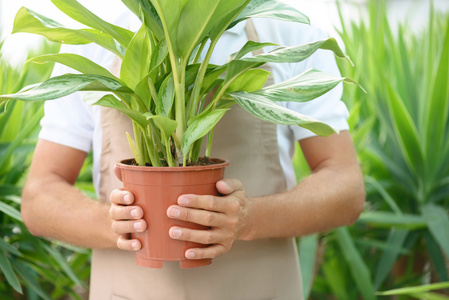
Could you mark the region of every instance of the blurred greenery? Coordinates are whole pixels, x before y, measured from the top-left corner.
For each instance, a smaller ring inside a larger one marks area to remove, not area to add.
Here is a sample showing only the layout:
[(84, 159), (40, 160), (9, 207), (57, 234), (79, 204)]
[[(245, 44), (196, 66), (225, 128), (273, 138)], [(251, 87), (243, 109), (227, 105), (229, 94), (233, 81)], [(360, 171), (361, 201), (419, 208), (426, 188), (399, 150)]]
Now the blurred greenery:
[[(16, 102), (8, 104), (7, 110), (1, 109), (0, 116), (0, 299), (60, 299), (70, 294), (73, 299), (79, 299), (78, 291), (86, 287), (90, 271), (90, 251), (76, 248), (33, 236), (28, 231), (23, 223), (20, 213), (21, 191), (40, 128), (39, 123), (43, 115), (43, 103), (32, 103)], [(13, 93), (28, 85), (49, 77), (53, 67), (51, 64), (38, 65), (34, 64), (25, 64), (19, 67), (12, 67), (3, 58), (0, 51), (0, 94)], [(29, 56), (34, 56), (39, 53), (55, 53), (59, 51), (59, 46), (51, 44), (44, 44)], [(84, 182), (77, 183), (91, 189), (85, 182), (91, 181), (89, 166), (85, 166), (81, 178)], [(3, 44), (0, 42), (0, 50)]]
[[(374, 299), (374, 291), (409, 287), (448, 280), (449, 237), (448, 233), (449, 223), (449, 47), (449, 15), (438, 13), (431, 7), (428, 25), (420, 31), (412, 32), (405, 23), (393, 29), (387, 18), (385, 0), (370, 0), (368, 18), (349, 22), (341, 15), (342, 28), (340, 35), (346, 47), (346, 52), (355, 64), (355, 68), (343, 62), (339, 62), (343, 75), (354, 79), (367, 90), (367, 94), (351, 87), (345, 87), (344, 99), (350, 109), (350, 127), (365, 178), (367, 193), (367, 207), (356, 224), (350, 227), (340, 228), (320, 238), (300, 240), (300, 244), (305, 243), (325, 244), (325, 249), (320, 267), (312, 287), (304, 292), (312, 299), (327, 299), (332, 296), (337, 299)], [(304, 274), (307, 282), (312, 282), (310, 270)], [(424, 299), (438, 299), (431, 293)], [(413, 295), (395, 296), (406, 300)]]

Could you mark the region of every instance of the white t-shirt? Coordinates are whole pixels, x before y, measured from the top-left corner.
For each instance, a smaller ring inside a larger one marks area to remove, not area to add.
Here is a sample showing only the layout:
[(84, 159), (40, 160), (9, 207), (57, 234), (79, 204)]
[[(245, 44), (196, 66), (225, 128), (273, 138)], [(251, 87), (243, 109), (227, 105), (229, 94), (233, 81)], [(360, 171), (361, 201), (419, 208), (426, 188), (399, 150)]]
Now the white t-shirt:
[[(93, 169), (94, 184), (98, 192), (101, 148), (101, 121), (100, 108), (96, 106), (90, 106), (83, 101), (83, 93), (76, 93), (63, 98), (45, 103), (45, 115), (41, 122), (42, 128), (39, 138), (88, 152), (93, 151), (94, 162)], [(304, 44), (327, 38), (326, 34), (311, 26), (268, 19), (254, 19), (254, 23), (261, 42), (273, 42), (285, 46), (291, 46)], [(302, 103), (288, 102), (280, 102), (280, 104), (296, 111), (327, 123), (341, 130), (348, 130), (347, 118), (349, 114), (345, 104), (340, 100), (342, 93), (342, 85), (340, 84), (330, 92), (312, 101)], [(319, 50), (304, 62), (296, 63), (271, 64), (273, 76), (276, 83), (284, 81), (297, 75), (309, 69), (314, 68), (335, 76), (340, 76), (333, 53), (326, 50)], [(289, 190), (297, 184), (291, 161), (296, 141), (316, 135), (311, 132), (298, 126), (285, 126), (277, 125), (279, 156)], [(210, 63), (223, 64), (229, 55), (239, 50), (247, 41), (244, 21), (224, 34), (218, 43)], [(94, 44), (79, 46), (63, 46), (60, 52), (68, 52), (82, 55), (107, 68), (112, 64), (113, 54)], [(116, 25), (137, 29), (140, 23), (134, 16), (130, 15), (119, 19)], [(69, 73), (77, 73), (70, 68), (57, 64), (53, 72), (53, 76)]]

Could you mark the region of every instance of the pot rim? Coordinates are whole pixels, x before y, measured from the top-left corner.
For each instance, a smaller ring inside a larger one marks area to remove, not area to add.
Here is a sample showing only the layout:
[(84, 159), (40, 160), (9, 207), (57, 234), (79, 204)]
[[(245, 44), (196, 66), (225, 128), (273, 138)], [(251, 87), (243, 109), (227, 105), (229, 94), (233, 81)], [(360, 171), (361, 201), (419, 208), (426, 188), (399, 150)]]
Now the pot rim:
[(116, 162), (116, 166), (121, 169), (125, 169), (130, 170), (148, 172), (187, 172), (192, 171), (209, 170), (218, 169), (226, 167), (230, 164), (229, 160), (222, 159), (216, 158), (210, 158), (211, 161), (217, 162), (217, 163), (209, 165), (192, 166), (188, 166), (184, 167), (183, 166), (173, 167), (163, 167), (141, 166), (131, 165), (124, 163), (128, 161), (134, 160), (134, 158), (129, 158), (131, 159), (126, 159)]

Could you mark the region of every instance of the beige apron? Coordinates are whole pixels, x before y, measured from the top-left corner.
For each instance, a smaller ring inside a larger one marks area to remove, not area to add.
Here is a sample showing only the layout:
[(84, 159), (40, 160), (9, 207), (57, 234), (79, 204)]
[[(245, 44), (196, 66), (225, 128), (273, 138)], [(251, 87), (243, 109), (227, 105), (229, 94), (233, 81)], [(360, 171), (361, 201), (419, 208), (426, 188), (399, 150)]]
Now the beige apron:
[[(152, 269), (135, 265), (134, 253), (128, 251), (93, 249), (90, 300), (117, 299), (142, 300), (156, 299), (181, 300), (193, 299), (198, 300), (221, 300), (302, 299), (302, 286), (296, 247), (293, 237), (281, 239), (267, 239), (248, 242), (238, 241), (228, 253), (217, 258), (209, 266), (192, 269), (179, 269), (179, 262), (164, 262), (164, 269)], [(230, 160), (231, 164), (226, 170), (225, 177), (236, 178), (242, 182), (248, 197), (268, 195), (285, 191), (285, 179), (279, 161), (276, 129), (276, 125), (262, 121), (235, 105), (216, 126), (212, 151), (213, 156)], [(116, 110), (103, 108), (101, 116), (103, 141), (102, 148), (100, 193), (101, 201), (108, 202), (110, 193), (113, 189), (122, 187), (122, 183), (112, 174), (115, 161), (132, 157), (124, 132), (132, 132), (132, 126), (127, 118)], [(252, 22), (248, 22), (246, 29), (249, 40), (259, 41)]]

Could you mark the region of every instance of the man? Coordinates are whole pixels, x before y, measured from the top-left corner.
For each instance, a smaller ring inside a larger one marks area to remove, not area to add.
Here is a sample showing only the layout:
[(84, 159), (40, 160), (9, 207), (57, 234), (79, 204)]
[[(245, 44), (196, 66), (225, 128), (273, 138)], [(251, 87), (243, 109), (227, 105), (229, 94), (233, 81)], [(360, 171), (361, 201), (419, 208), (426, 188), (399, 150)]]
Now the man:
[[(133, 204), (133, 195), (127, 191), (121, 190), (111, 177), (113, 165), (119, 155), (130, 150), (120, 150), (126, 142), (113, 143), (111, 139), (124, 138), (124, 134), (115, 134), (122, 126), (119, 113), (88, 106), (78, 95), (46, 103), (46, 116), (42, 122), (43, 127), (23, 195), (22, 216), (31, 233), (64, 241), (75, 245), (94, 249), (90, 299), (302, 299), (301, 285), (296, 250), (292, 237), (318, 232), (353, 223), (361, 212), (364, 201), (363, 182), (346, 121), (348, 113), (340, 99), (341, 91), (340, 87), (318, 99), (307, 103), (284, 104), (289, 107), (329, 123), (343, 131), (328, 137), (317, 137), (310, 132), (296, 126), (276, 126), (253, 118), (236, 107), (231, 110), (230, 117), (219, 123), (213, 149), (214, 156), (232, 159), (225, 180), (216, 183), (222, 197), (183, 195), (167, 212), (168, 217), (211, 226), (210, 230), (194, 231), (183, 228), (171, 228), (168, 234), (175, 239), (211, 244), (207, 248), (186, 250), (186, 259), (214, 258), (212, 265), (195, 269), (180, 270), (178, 265), (167, 262), (162, 270), (138, 267), (134, 264), (132, 251), (138, 251), (142, 244), (137, 240), (129, 239), (129, 233), (145, 231), (148, 226), (142, 218), (143, 210)], [(290, 24), (269, 20), (257, 19), (253, 23), (241, 24), (224, 35), (216, 49), (212, 63), (222, 63), (228, 55), (238, 50), (249, 39), (276, 42), (282, 45), (298, 45), (324, 38), (323, 34), (311, 27), (299, 25), (294, 30)], [(338, 76), (338, 70), (331, 52), (319, 51), (308, 60), (297, 64), (271, 65), (275, 82), (283, 81), (313, 67)], [(100, 196), (100, 203), (89, 198), (72, 186), (93, 143), (94, 152), (94, 180)], [(313, 174), (296, 185), (291, 161), (295, 140), (299, 140), (303, 152)], [(104, 66), (112, 68), (114, 57), (92, 44), (76, 49)], [(70, 71), (61, 67), (54, 72), (61, 73)], [(134, 22), (123, 18), (122, 25)]]

